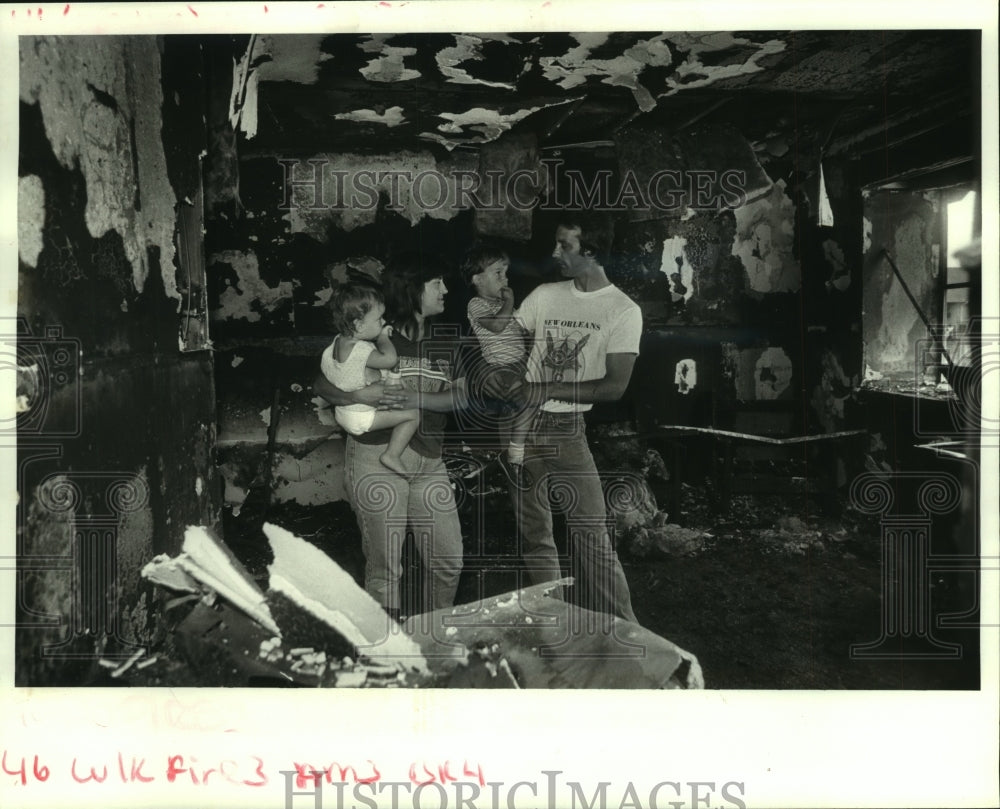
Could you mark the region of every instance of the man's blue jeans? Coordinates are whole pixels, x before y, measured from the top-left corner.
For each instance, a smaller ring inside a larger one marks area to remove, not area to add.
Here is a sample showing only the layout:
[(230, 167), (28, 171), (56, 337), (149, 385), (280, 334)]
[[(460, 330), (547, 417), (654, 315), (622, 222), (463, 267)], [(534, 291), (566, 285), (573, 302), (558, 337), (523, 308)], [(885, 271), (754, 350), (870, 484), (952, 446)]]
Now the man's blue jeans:
[(560, 561), (553, 535), (552, 506), (565, 514), (570, 573), (576, 578), (577, 603), (584, 608), (636, 622), (624, 573), (613, 546), (606, 520), (604, 494), (596, 467), (587, 442), (583, 415), (574, 413), (548, 413), (540, 410), (527, 439), (525, 465), (533, 480), (532, 489), (517, 496), (522, 557), (532, 582), (538, 584), (561, 577)]

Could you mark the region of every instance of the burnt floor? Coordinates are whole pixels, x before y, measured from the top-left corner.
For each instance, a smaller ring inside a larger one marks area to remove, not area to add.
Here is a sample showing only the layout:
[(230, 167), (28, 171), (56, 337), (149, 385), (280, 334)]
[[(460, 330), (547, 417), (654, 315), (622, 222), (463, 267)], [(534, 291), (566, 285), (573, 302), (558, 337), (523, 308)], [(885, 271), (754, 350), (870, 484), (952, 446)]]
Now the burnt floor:
[[(943, 648), (928, 656), (926, 647), (888, 637), (880, 648), (885, 660), (852, 655), (852, 647), (882, 638), (882, 528), (871, 518), (844, 507), (836, 517), (824, 516), (814, 498), (789, 494), (735, 496), (724, 514), (719, 512), (709, 480), (698, 486), (683, 485), (679, 512), (671, 519), (699, 533), (681, 552), (636, 558), (619, 548), (639, 623), (698, 656), (710, 689), (974, 689), (979, 687), (978, 629), (973, 626), (975, 615), (956, 626), (937, 627), (936, 619), (946, 613), (961, 613), (976, 605), (969, 572), (932, 574), (928, 583), (930, 634)], [(324, 550), (361, 584), (364, 563), (355, 516), (346, 502), (310, 507), (286, 503), (265, 508), (249, 503), (238, 517), (226, 517), (225, 540), (265, 587), (269, 550), (260, 528), (265, 519), (283, 526)], [(467, 559), (456, 602), (463, 603), (516, 588), (520, 582), (513, 517), (507, 497), (495, 480), (479, 496), (459, 498)], [(404, 612), (415, 614), (425, 608), (419, 563), (407, 542), (403, 588)], [(480, 557), (492, 559), (487, 570)]]

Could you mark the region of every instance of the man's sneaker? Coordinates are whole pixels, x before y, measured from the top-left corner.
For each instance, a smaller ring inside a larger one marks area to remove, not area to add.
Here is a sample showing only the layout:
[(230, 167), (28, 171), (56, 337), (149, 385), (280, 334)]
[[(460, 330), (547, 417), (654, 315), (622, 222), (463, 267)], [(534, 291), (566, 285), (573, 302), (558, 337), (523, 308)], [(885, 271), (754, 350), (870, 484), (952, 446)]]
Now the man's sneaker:
[(511, 462), (505, 453), (502, 452), (497, 455), (497, 461), (511, 485), (521, 491), (529, 491), (532, 486), (532, 481), (530, 473), (524, 468), (523, 464)]

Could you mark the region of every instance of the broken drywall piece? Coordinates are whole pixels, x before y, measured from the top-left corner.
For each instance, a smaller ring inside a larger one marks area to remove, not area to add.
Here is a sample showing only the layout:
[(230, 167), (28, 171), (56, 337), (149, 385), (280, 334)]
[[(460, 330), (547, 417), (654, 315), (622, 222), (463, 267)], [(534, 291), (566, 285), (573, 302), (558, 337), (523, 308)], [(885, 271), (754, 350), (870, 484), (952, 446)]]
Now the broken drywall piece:
[(186, 530), (181, 554), (176, 558), (177, 564), (191, 576), (207, 585), (221, 596), (276, 635), (281, 636), (281, 632), (271, 616), (263, 593), (243, 566), (223, 543), (202, 526), (189, 526)]
[(202, 526), (189, 526), (186, 531), (181, 554), (174, 558), (161, 554), (145, 565), (141, 572), (142, 577), (169, 590), (194, 593), (202, 592), (200, 584), (206, 586), (276, 635), (280, 636), (281, 632), (271, 616), (263, 593), (229, 549)]
[(141, 576), (155, 584), (174, 591), (196, 593), (200, 592), (197, 580), (190, 575), (178, 564), (177, 560), (165, 554), (160, 554), (147, 563), (141, 570)]
[(333, 628), (356, 646), (359, 652), (373, 659), (398, 662), (411, 669), (428, 672), (427, 663), (416, 642), (406, 635), (371, 596), (355, 583), (352, 577), (327, 555), (311, 544), (276, 525), (265, 523), (263, 529), (274, 554), (274, 562), (268, 566), (271, 590), (282, 594)]

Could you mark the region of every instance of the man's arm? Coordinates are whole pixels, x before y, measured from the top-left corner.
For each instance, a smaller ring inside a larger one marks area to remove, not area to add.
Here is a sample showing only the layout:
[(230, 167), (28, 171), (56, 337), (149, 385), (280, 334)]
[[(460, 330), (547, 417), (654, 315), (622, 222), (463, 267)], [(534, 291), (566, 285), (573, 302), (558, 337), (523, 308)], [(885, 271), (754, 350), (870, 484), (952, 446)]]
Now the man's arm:
[(584, 403), (612, 402), (620, 399), (628, 386), (637, 355), (632, 353), (608, 353), (605, 358), (606, 372), (603, 378), (578, 382), (564, 383), (526, 383), (529, 402), (540, 404), (549, 399), (554, 399)]

